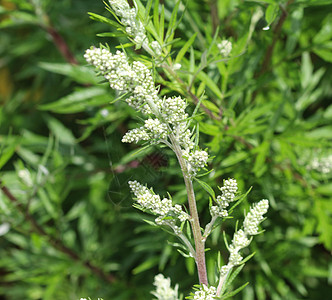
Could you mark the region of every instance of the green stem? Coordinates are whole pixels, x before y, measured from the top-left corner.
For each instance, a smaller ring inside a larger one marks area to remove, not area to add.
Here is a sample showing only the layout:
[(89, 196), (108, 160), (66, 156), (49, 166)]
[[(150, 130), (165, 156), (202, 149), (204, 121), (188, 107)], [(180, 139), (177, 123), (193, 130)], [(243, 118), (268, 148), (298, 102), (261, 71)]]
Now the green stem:
[(217, 297), (220, 296), (220, 295), (223, 290), (224, 285), (229, 274), (232, 268), (229, 268), (226, 274), (222, 276), (220, 276), (219, 283), (217, 289)]
[(197, 267), (199, 280), (200, 284), (208, 285), (207, 273), (206, 269), (205, 256), (205, 244), (202, 238), (201, 230), (200, 225), (196, 203), (194, 191), (192, 182), (190, 178), (186, 164), (182, 154), (181, 148), (178, 142), (173, 133), (170, 133), (169, 137), (173, 147), (175, 153), (179, 162), (184, 179), (185, 184), (187, 192), (190, 214), (192, 219), (191, 224), (192, 229), (195, 243), (196, 255), (195, 259)]
[(192, 245), (186, 236), (182, 233), (180, 234), (178, 234), (178, 236), (185, 244), (188, 248), (191, 254), (196, 261), (196, 253)]
[(213, 226), (218, 217), (217, 216), (213, 216), (210, 222), (206, 225), (203, 236), (203, 241), (205, 242), (207, 238), (211, 232)]

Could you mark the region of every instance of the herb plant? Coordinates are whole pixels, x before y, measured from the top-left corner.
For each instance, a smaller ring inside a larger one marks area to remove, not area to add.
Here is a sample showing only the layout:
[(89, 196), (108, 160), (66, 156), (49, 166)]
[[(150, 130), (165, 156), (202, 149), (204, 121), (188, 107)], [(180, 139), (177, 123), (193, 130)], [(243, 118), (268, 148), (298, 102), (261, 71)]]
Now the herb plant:
[[(226, 290), (229, 284), (237, 274), (246, 260), (240, 254), (240, 250), (250, 244), (252, 236), (258, 234), (258, 226), (268, 208), (268, 200), (262, 200), (250, 209), (243, 223), (243, 229), (239, 229), (235, 232), (231, 243), (228, 248), (230, 255), (227, 265), (219, 267), (219, 279), (209, 285), (205, 257), (205, 243), (212, 230), (216, 228), (215, 224), (218, 218), (225, 219), (235, 207), (237, 203), (227, 210), (231, 203), (240, 200), (236, 195), (238, 189), (236, 180), (232, 179), (225, 180), (223, 186), (219, 187), (221, 194), (216, 197), (212, 188), (206, 183), (198, 179), (200, 170), (206, 166), (209, 158), (207, 151), (200, 149), (199, 144), (199, 131), (194, 129), (199, 127), (199, 122), (191, 129), (191, 123), (195, 122), (195, 118), (203, 97), (199, 100), (191, 116), (186, 112), (187, 102), (179, 96), (167, 97), (160, 97), (153, 78), (154, 70), (148, 68), (143, 62), (136, 60), (131, 63), (124, 52), (118, 50), (114, 54), (106, 47), (99, 48), (92, 47), (86, 51), (84, 57), (109, 83), (111, 88), (119, 92), (119, 99), (123, 99), (137, 111), (147, 116), (143, 126), (129, 131), (122, 137), (122, 142), (130, 143), (144, 141), (150, 144), (160, 144), (170, 148), (176, 156), (183, 176), (188, 202), (189, 212), (185, 212), (179, 204), (173, 204), (171, 195), (163, 199), (151, 189), (136, 181), (128, 181), (137, 202), (136, 207), (144, 211), (146, 210), (156, 215), (155, 224), (168, 227), (183, 243), (185, 255), (192, 257), (196, 263), (199, 282), (195, 293), (187, 299), (208, 299), (229, 297), (236, 293)], [(177, 9), (173, 10), (173, 18), (164, 39), (156, 33), (157, 29), (149, 22), (151, 35), (158, 39), (150, 41), (144, 26), (138, 16), (138, 1), (132, 9), (126, 0), (110, 0), (108, 10), (118, 17), (121, 25), (118, 29), (127, 35), (137, 49), (142, 48), (151, 55), (150, 66), (161, 67), (175, 74), (179, 67), (174, 68), (175, 63), (172, 59), (169, 43), (176, 27), (176, 19)], [(210, 197), (210, 208), (211, 220), (202, 231), (196, 203), (193, 180), (197, 181), (206, 191)], [(231, 53), (231, 43), (226, 40), (219, 44), (220, 58)], [(165, 299), (167, 296), (157, 292), (158, 299)], [(184, 230), (188, 222), (190, 225), (186, 234)], [(189, 46), (182, 48), (183, 55)], [(178, 300), (177, 295), (168, 299)], [(151, 8), (152, 0), (146, 5)], [(233, 268), (240, 265), (238, 269), (232, 272)], [(178, 8), (181, 1), (176, 4)], [(235, 292), (242, 289), (244, 285)]]
[[(2, 0), (0, 6), (0, 298), (37, 300), (79, 299), (88, 296), (114, 300), (137, 299), (170, 299), (215, 297), (219, 286), (221, 296), (237, 300), (328, 299), (332, 292), (331, 252), (332, 248), (331, 127), (332, 68), (331, 59), (331, 0), (199, 1), (105, 1), (106, 9), (101, 1)], [(259, 218), (249, 227), (252, 210), (266, 210), (266, 201), (253, 203), (259, 199), (269, 199), (269, 210), (263, 228), (267, 231), (252, 238)], [(185, 180), (194, 192), (199, 226), (194, 227)], [(196, 261), (204, 245), (205, 271), (198, 272)], [(195, 238), (193, 228), (200, 228), (195, 234), (201, 234), (201, 240)], [(90, 63), (99, 71), (97, 77)], [(182, 159), (184, 178), (178, 156)]]

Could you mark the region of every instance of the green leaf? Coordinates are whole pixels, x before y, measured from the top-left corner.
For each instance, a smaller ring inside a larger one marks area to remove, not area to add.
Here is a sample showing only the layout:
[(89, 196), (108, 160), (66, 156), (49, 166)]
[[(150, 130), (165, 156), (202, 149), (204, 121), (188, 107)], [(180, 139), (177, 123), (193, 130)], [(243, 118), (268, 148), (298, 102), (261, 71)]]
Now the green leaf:
[(220, 99), (224, 99), (223, 94), (220, 90), (219, 88), (211, 77), (206, 74), (205, 72), (201, 71), (197, 76), (199, 79), (205, 82), (207, 87), (209, 87), (209, 89)]
[(229, 274), (228, 275), (228, 276), (226, 280), (225, 286), (223, 290), (229, 289), (228, 288), (234, 280), (244, 267), (244, 264), (243, 264), (239, 266), (234, 270), (234, 271)]
[(176, 24), (178, 10), (181, 2), (182, 1), (178, 0), (177, 1), (173, 9), (170, 20), (168, 26), (165, 41), (168, 42), (172, 40), (175, 32), (175, 30), (178, 24)]
[(328, 196), (332, 196), (332, 183), (327, 183), (329, 184), (324, 184), (320, 185), (316, 188), (316, 192), (320, 193), (320, 194)]
[(13, 155), (14, 155), (16, 146), (14, 144), (3, 149), (0, 148), (0, 170), (10, 159)]
[(304, 88), (308, 86), (310, 84), (313, 71), (313, 66), (310, 58), (310, 54), (307, 52), (303, 52), (302, 56), (301, 73), (301, 84), (302, 88)]
[(267, 141), (262, 141), (264, 142), (255, 149), (255, 152), (259, 153), (257, 154), (254, 166), (253, 171), (258, 178), (263, 175), (266, 170), (267, 170), (266, 163), (266, 158), (269, 154), (270, 147), (270, 143)]
[(146, 3), (146, 8), (144, 18), (144, 20), (148, 20), (149, 19), (149, 15), (152, 7), (152, 4), (153, 0), (148, 0), (147, 5)]
[(89, 15), (92, 20), (98, 21), (111, 26), (117, 28), (122, 29), (122, 26), (116, 22), (105, 17), (91, 12), (88, 12)]
[(38, 189), (38, 195), (41, 202), (44, 206), (47, 213), (55, 219), (57, 218), (57, 212), (54, 204), (50, 198), (49, 196), (44, 189)]
[(58, 113), (69, 113), (80, 112), (85, 110), (93, 105), (96, 106), (109, 103), (111, 99), (106, 93), (105, 89), (98, 87), (90, 87), (88, 88), (82, 88), (54, 102), (46, 104), (41, 105), (38, 107), (42, 110), (46, 110)]
[(220, 298), (218, 299), (227, 299), (236, 295), (237, 294), (246, 287), (249, 283), (250, 282), (248, 282), (244, 284), (235, 290), (231, 292)]
[(256, 253), (257, 252), (253, 252), (253, 253), (244, 258), (241, 262), (241, 264), (244, 264), (253, 257)]
[(181, 49), (178, 53), (175, 60), (175, 63), (180, 63), (183, 57), (191, 46), (195, 40), (197, 35), (197, 33), (194, 33)]
[(159, 264), (159, 258), (160, 257), (156, 256), (154, 257), (149, 258), (142, 263), (140, 265), (133, 269), (132, 273), (135, 275), (136, 275), (142, 272), (150, 269)]
[(323, 44), (323, 43), (331, 40), (332, 38), (332, 14), (328, 14), (324, 20), (321, 28), (317, 34), (315, 34), (313, 40), (314, 44)]
[(74, 136), (71, 131), (64, 126), (60, 121), (54, 118), (49, 116), (45, 116), (45, 118), (51, 132), (53, 132), (54, 136), (61, 142), (68, 145), (74, 145), (76, 142), (76, 140)]
[(250, 192), (252, 189), (252, 187), (250, 187), (245, 194), (240, 195), (238, 201), (237, 199), (234, 205), (231, 205), (233, 206), (229, 209), (229, 213), (230, 213), (240, 204), (241, 204)]
[(64, 75), (71, 78), (75, 81), (79, 83), (86, 84), (97, 84), (98, 82), (98, 78), (97, 78), (93, 69), (89, 67), (73, 65), (65, 63), (55, 63), (39, 62), (38, 66), (45, 70), (58, 74)]
[(312, 130), (307, 133), (306, 132), (306, 137), (317, 139), (330, 139), (332, 135), (332, 125), (326, 125), (328, 126), (324, 126), (317, 128), (316, 128)]
[(154, 26), (157, 32), (159, 32), (160, 25), (159, 22), (159, 0), (155, 0), (154, 5), (153, 16), (153, 20)]
[(278, 14), (279, 10), (279, 5), (276, 3), (272, 4), (270, 4), (267, 8), (265, 15), (265, 19), (267, 23), (268, 26), (274, 21)]
[(313, 52), (319, 56), (324, 60), (332, 63), (332, 57), (331, 53), (332, 49), (332, 41), (328, 41), (321, 45), (317, 46), (316, 45), (313, 49)]
[(236, 164), (244, 160), (249, 157), (250, 153), (247, 151), (240, 151), (233, 153), (228, 156), (224, 159), (223, 159), (221, 163), (221, 167), (228, 167), (232, 165)]
[(220, 133), (220, 128), (218, 126), (206, 123), (200, 123), (200, 132), (202, 132), (209, 135), (216, 136)]
[(215, 194), (212, 188), (207, 183), (196, 178), (193, 179), (200, 184), (203, 189), (211, 195), (211, 196), (215, 201)]
[(126, 44), (122, 44), (115, 47), (117, 49), (122, 49), (135, 46), (135, 44), (133, 43), (124, 43)]
[(165, 21), (164, 19), (165, 17), (165, 12), (164, 10), (165, 8), (163, 4), (161, 7), (161, 13), (159, 15), (159, 36), (160, 40), (164, 41), (164, 29), (165, 23), (164, 25)]
[(125, 33), (118, 31), (114, 32), (109, 32), (101, 33), (97, 34), (97, 36), (102, 37), (125, 37), (126, 35)]

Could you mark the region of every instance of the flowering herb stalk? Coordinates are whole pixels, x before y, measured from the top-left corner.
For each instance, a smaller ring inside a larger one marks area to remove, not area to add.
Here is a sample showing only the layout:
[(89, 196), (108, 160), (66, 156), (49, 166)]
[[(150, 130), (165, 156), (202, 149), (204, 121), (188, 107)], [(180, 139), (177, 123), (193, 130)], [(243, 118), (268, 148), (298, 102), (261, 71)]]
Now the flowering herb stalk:
[[(188, 104), (181, 96), (166, 97), (160, 97), (154, 81), (152, 69), (139, 60), (133, 61), (123, 52), (118, 50), (114, 54), (106, 45), (98, 48), (92, 47), (87, 50), (84, 56), (87, 62), (96, 68), (97, 72), (109, 82), (110, 87), (119, 93), (129, 106), (146, 117), (142, 126), (128, 131), (122, 138), (122, 143), (133, 143), (145, 142), (156, 145), (164, 144), (174, 152), (180, 166), (187, 194), (189, 214), (178, 204), (173, 203), (171, 196), (162, 198), (151, 189), (135, 180), (128, 182), (136, 201), (134, 206), (144, 211), (148, 211), (156, 216), (155, 225), (169, 227), (183, 243), (187, 250), (189, 255), (195, 259), (199, 281), (199, 285), (188, 299), (214, 299), (224, 294), (228, 277), (234, 267), (242, 264), (243, 258), (240, 254), (240, 250), (248, 246), (252, 240), (252, 236), (258, 234), (258, 226), (268, 208), (268, 200), (263, 200), (253, 206), (245, 218), (242, 229), (236, 231), (229, 249), (230, 254), (228, 263), (220, 269), (219, 281), (213, 286), (209, 285), (205, 260), (205, 241), (215, 227), (215, 223), (218, 218), (228, 217), (230, 204), (238, 200), (237, 194), (238, 190), (236, 179), (229, 179), (224, 181), (224, 185), (220, 188), (221, 194), (213, 198), (214, 204), (210, 204), (211, 220), (202, 231), (196, 204), (193, 181), (196, 177), (201, 169), (205, 168), (209, 159), (208, 152), (198, 147), (199, 139), (191, 125), (197, 110), (190, 117), (186, 111)], [(137, 47), (142, 47), (150, 55), (155, 63), (163, 59), (163, 49), (160, 43), (149, 38), (141, 21), (138, 16), (138, 5), (132, 7), (124, 0), (109, 0), (110, 8), (123, 26), (123, 30)], [(156, 291), (152, 293), (159, 299), (178, 300), (178, 285), (173, 291), (170, 286), (170, 280), (158, 275), (155, 279)], [(229, 55), (232, 49), (230, 41), (222, 41), (218, 46), (222, 56)], [(182, 230), (186, 222), (190, 222), (193, 238), (193, 242)], [(165, 61), (170, 69), (174, 64), (170, 55)]]

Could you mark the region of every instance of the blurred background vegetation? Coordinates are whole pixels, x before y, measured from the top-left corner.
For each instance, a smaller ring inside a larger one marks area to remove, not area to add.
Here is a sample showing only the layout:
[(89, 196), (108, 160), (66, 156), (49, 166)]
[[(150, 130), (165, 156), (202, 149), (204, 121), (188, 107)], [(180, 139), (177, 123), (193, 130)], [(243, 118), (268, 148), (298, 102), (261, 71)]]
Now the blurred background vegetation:
[[(159, 229), (144, 223), (141, 213), (132, 208), (132, 202), (127, 183), (128, 179), (141, 179), (162, 194), (169, 191), (178, 203), (185, 203), (185, 191), (175, 159), (166, 151), (152, 147), (137, 153), (138, 146), (121, 144), (121, 136), (139, 121), (133, 110), (120, 101), (110, 105), (117, 95), (86, 64), (83, 58), (84, 51), (92, 45), (108, 43), (112, 49), (120, 43), (128, 43), (109, 24), (90, 20), (87, 11), (114, 19), (101, 1), (75, 0), (1, 0), (0, 15), (0, 299), (77, 299), (88, 296), (114, 300), (129, 299), (149, 299), (154, 275), (161, 272), (178, 284), (185, 295), (197, 281), (194, 262), (181, 256), (172, 245), (178, 241)], [(203, 179), (215, 188), (227, 177), (236, 177), (243, 192), (253, 186), (246, 202), (241, 204), (237, 217), (241, 218), (250, 204), (264, 198), (270, 199), (271, 207), (263, 227), (267, 231), (255, 238), (249, 249), (257, 253), (247, 264), (234, 283), (235, 288), (249, 280), (249, 286), (234, 298), (246, 300), (281, 299), (329, 299), (332, 294), (332, 79), (332, 1), (317, 0), (261, 1), (220, 0), (192, 1), (180, 7), (178, 14), (182, 19), (175, 32), (173, 47), (174, 56), (195, 33), (192, 48), (180, 59), (181, 67), (177, 74), (186, 85), (182, 85), (159, 68), (156, 80), (161, 86), (161, 93), (188, 96), (188, 90), (199, 98), (205, 92), (199, 127), (202, 147), (208, 147), (214, 159), (209, 166), (215, 170)], [(213, 275), (218, 251), (227, 252), (223, 243), (222, 230), (228, 237), (234, 232), (235, 220), (227, 220), (221, 230), (215, 231), (208, 244), (208, 268)], [(224, 61), (213, 59), (219, 52), (214, 43), (228, 38), (233, 44), (231, 59)], [(198, 206), (204, 224), (209, 220), (208, 195), (197, 185)], [(160, 12), (163, 3), (166, 29), (176, 1), (160, 1)], [(129, 47), (125, 49), (131, 57), (144, 53)]]

